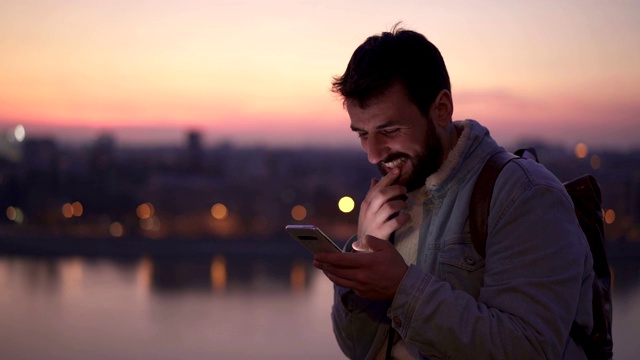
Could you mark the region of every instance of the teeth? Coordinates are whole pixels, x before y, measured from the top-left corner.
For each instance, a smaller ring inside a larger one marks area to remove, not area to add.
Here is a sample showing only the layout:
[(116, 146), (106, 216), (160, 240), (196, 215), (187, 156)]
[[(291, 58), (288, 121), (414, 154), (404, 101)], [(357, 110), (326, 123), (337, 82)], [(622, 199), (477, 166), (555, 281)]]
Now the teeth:
[(388, 168), (392, 169), (402, 165), (403, 164), (407, 161), (405, 158), (401, 158), (393, 161), (384, 163), (384, 165)]

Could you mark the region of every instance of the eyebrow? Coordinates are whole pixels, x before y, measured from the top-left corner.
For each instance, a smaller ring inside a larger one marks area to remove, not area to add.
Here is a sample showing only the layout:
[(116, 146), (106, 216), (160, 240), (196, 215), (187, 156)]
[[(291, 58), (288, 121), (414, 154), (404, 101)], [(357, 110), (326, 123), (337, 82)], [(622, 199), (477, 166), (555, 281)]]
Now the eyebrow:
[[(400, 123), (396, 121), (388, 121), (386, 122), (381, 124), (377, 126), (376, 126), (375, 130), (378, 130), (386, 128), (400, 125)], [(366, 132), (365, 130), (351, 125), (350, 127), (352, 131), (357, 132)]]

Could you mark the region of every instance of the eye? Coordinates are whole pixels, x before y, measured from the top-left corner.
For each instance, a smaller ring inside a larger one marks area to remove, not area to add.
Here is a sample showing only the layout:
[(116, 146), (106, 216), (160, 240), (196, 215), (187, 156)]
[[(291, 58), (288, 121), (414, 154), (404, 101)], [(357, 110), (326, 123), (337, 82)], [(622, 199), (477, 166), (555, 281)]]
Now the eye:
[(358, 138), (362, 139), (367, 137), (367, 132), (362, 131), (358, 131), (357, 134)]
[(392, 136), (399, 132), (399, 128), (386, 128), (381, 130), (381, 133), (386, 136)]

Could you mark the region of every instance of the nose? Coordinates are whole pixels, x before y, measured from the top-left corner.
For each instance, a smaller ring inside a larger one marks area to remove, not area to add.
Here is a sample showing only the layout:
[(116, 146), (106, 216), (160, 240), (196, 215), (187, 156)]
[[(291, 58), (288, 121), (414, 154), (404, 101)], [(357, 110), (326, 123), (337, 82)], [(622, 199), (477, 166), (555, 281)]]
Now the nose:
[(362, 144), (365, 152), (367, 153), (368, 159), (371, 164), (377, 164), (387, 156), (389, 152), (389, 149), (385, 142), (383, 138), (374, 134), (369, 134)]

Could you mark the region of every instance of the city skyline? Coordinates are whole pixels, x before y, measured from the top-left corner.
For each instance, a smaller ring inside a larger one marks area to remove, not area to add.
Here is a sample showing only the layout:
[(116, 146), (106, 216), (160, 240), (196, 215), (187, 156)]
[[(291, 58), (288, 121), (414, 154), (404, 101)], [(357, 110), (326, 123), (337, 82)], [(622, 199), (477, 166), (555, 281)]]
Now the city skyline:
[(630, 1), (610, 2), (473, 2), (455, 1), (446, 3), (402, 1), (392, 3), (374, 0), (366, 8), (357, 2), (329, 1), (324, 2), (281, 0), (265, 3), (257, 1), (82, 1), (7, 1), (0, 4), (0, 50), (5, 54), (0, 80), (0, 132), (22, 124), (28, 136), (53, 137), (60, 141), (89, 142), (107, 132), (123, 145), (182, 144), (187, 130), (201, 131), (204, 144), (228, 141), (242, 145), (293, 146), (358, 146), (340, 99), (330, 92), (331, 78), (342, 73), (352, 52), (367, 36), (390, 29), (396, 22), (427, 35), (443, 52), (452, 80), (456, 119), (473, 118), (487, 125), (498, 142), (516, 143), (521, 139), (537, 139), (569, 146), (583, 141), (593, 147), (637, 148), (636, 135), (640, 129), (640, 68), (640, 47), (635, 39), (640, 35), (639, 4)]

